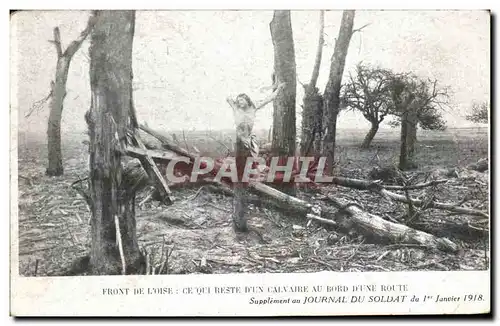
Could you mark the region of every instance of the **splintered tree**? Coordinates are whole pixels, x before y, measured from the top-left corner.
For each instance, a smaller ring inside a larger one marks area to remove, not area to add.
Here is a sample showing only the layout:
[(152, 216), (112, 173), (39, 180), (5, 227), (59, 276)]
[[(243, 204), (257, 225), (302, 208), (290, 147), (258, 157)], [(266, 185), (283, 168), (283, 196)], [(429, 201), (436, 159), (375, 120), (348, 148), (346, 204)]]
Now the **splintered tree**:
[(66, 86), (70, 64), (73, 57), (92, 29), (95, 19), (93, 14), (89, 19), (86, 27), (77, 39), (70, 43), (63, 53), (59, 28), (55, 27), (53, 33), (55, 38), (49, 42), (54, 43), (57, 53), (57, 60), (55, 80), (51, 82), (50, 99), (50, 113), (48, 121), (48, 127), (47, 131), (48, 141), (48, 167), (45, 173), (50, 176), (58, 176), (63, 174), (62, 156), (61, 147), (61, 123), (64, 101), (66, 94)]
[(354, 10), (346, 10), (343, 13), (340, 29), (335, 44), (334, 54), (331, 59), (330, 73), (324, 94), (324, 125), (325, 129), (322, 150), (322, 155), (326, 157), (326, 164), (325, 173), (332, 173), (334, 165), (336, 138), (336, 129), (337, 119), (340, 109), (340, 92), (345, 63), (350, 41), (353, 33), (353, 27), (355, 12)]
[(387, 70), (366, 65), (358, 64), (356, 68), (356, 75), (349, 74), (349, 79), (344, 88), (343, 97), (348, 108), (360, 112), (370, 122), (371, 128), (365, 137), (361, 146), (363, 148), (369, 148), (371, 143), (379, 128), (380, 124), (391, 111), (391, 107), (389, 104), (389, 87), (391, 76), (391, 72)]
[(280, 165), (285, 165), (287, 157), (294, 156), (295, 152), (296, 134), (296, 113), (295, 109), (296, 101), (296, 67), (294, 46), (290, 10), (282, 11), (278, 10), (274, 12), (273, 18), (270, 24), (270, 28), (274, 50), (274, 73), (275, 85), (284, 83), (285, 85), (282, 91), (278, 93), (273, 103), (274, 109), (273, 117), (272, 140), (272, 154), (285, 159), (280, 161)]
[(323, 98), (316, 85), (318, 79), (322, 56), (324, 41), (324, 13), (323, 9), (320, 13), (320, 23), (318, 43), (314, 65), (310, 82), (307, 84), (303, 85), (304, 91), (302, 110), (301, 146), (300, 144), (301, 155), (306, 156), (313, 151), (317, 155), (320, 151), (322, 132)]
[(132, 54), (135, 20), (135, 11), (97, 11), (96, 20), (91, 39), (90, 56), (91, 108), (86, 117), (89, 125), (90, 139), (90, 187), (92, 207), (91, 233), (92, 237), (90, 260), (91, 273), (100, 275), (121, 274), (133, 274), (139, 272), (143, 258), (140, 252), (136, 236), (135, 205), (135, 193), (126, 180), (121, 161), (127, 142), (127, 132), (130, 122), (132, 92)]

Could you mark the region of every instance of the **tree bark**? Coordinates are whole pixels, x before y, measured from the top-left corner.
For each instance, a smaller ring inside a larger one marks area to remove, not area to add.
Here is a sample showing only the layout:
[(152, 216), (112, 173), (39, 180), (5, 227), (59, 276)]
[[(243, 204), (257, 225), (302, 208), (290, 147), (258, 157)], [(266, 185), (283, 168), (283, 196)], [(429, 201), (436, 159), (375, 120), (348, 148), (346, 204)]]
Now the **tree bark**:
[(275, 11), (270, 26), (271, 33), (274, 49), (274, 68), (275, 78), (277, 83), (285, 83), (284, 89), (278, 94), (273, 102), (274, 111), (273, 114), (273, 129), (272, 150), (275, 155), (293, 156), (295, 152), (296, 132), (296, 118), (295, 114), (296, 94), (296, 71), (295, 54), (290, 13), (289, 9), (284, 11)]
[(235, 158), (237, 170), (238, 182), (235, 182), (233, 186), (234, 190), (233, 205), (233, 229), (237, 232), (247, 232), (248, 230), (246, 211), (248, 204), (247, 202), (248, 198), (247, 186), (242, 180), (245, 165), (247, 158), (251, 156), (249, 152), (245, 147), (240, 138), (237, 137), (235, 144)]
[(324, 41), (324, 11), (320, 10), (320, 25), (317, 50), (314, 65), (310, 82), (304, 86), (304, 91), (305, 93), (303, 101), (301, 136), (301, 156), (308, 156), (312, 151), (315, 155), (319, 155), (319, 147), (315, 146), (318, 144), (317, 138), (321, 139), (322, 118), (323, 112), (323, 99), (316, 87), (317, 80), (319, 76), (319, 71), (321, 63)]
[(50, 103), (50, 112), (48, 122), (47, 134), (48, 162), (48, 166), (45, 173), (50, 176), (57, 176), (62, 175), (64, 171), (62, 162), (61, 139), (61, 124), (64, 100), (66, 95), (66, 86), (69, 68), (72, 58), (92, 29), (95, 17), (91, 16), (86, 27), (82, 32), (79, 37), (68, 46), (64, 52), (62, 50), (59, 27), (54, 28), (54, 40), (50, 42), (55, 45), (57, 53), (57, 61), (55, 79), (51, 84)]
[(415, 107), (410, 106), (410, 109), (408, 113), (407, 120), (408, 123), (407, 128), (407, 138), (406, 142), (407, 150), (407, 162), (408, 168), (416, 168), (415, 157), (415, 147), (417, 139), (417, 111)]
[(50, 110), (47, 133), (48, 141), (48, 166), (46, 172), (47, 175), (52, 176), (61, 176), (64, 172), (62, 161), (61, 140), (61, 124), (64, 99), (66, 95), (66, 85), (69, 67), (71, 58), (63, 57), (59, 57), (57, 61), (55, 83), (52, 84), (53, 87), (51, 91), (52, 96), (50, 104)]
[(323, 99), (316, 87), (313, 90), (306, 86), (303, 102), (301, 137), (301, 142), (300, 151), (302, 156), (307, 156), (312, 153), (315, 155), (319, 155), (319, 142), (321, 139), (322, 117), (323, 113)]
[(371, 127), (369, 131), (365, 137), (361, 146), (361, 148), (362, 148), (366, 149), (370, 147), (371, 143), (373, 140), (379, 128), (379, 123), (377, 122), (372, 121), (371, 123)]
[[(276, 97), (273, 102), (274, 111), (273, 114), (273, 125), (272, 152), (274, 156), (279, 157), (278, 165), (286, 165), (288, 157), (295, 156), (296, 144), (296, 67), (294, 45), (290, 11), (288, 10), (276, 10), (270, 24), (270, 28), (274, 49), (274, 68), (275, 84), (285, 83), (285, 87)], [(293, 187), (284, 187), (283, 189), (289, 193), (294, 193)]]
[(417, 121), (416, 111), (411, 104), (403, 112), (401, 118), (401, 143), (400, 148), (399, 169), (404, 170), (414, 168), (416, 165), (414, 161), (415, 155), (415, 145), (416, 141)]
[(408, 163), (407, 150), (408, 126), (408, 112), (405, 110), (402, 114), (401, 119), (401, 123), (400, 144), (399, 169), (404, 170), (408, 169), (407, 168)]
[(343, 71), (350, 41), (353, 31), (353, 26), (355, 10), (347, 10), (343, 12), (342, 21), (331, 62), (329, 79), (324, 92), (324, 120), (326, 129), (323, 142), (322, 151), (322, 155), (326, 157), (326, 161), (325, 172), (331, 174), (333, 171), (335, 155), (336, 135), (336, 127), (340, 104), (340, 94)]
[(309, 88), (313, 89), (316, 85), (318, 77), (319, 77), (319, 73), (322, 57), (324, 42), (324, 10), (320, 10), (320, 26), (318, 40), (318, 44), (316, 53), (315, 62), (312, 73), (311, 79), (309, 85), (308, 83)]
[[(89, 124), (90, 140), (90, 171), (91, 197), (94, 204), (91, 226), (92, 238), (90, 260), (91, 272), (98, 275), (127, 274), (139, 273), (143, 259), (140, 252), (136, 236), (135, 205), (135, 193), (130, 194), (122, 183), (123, 171), (121, 159), (127, 144), (126, 134), (131, 107), (132, 53), (135, 18), (135, 11), (97, 11), (96, 24), (92, 34), (90, 52), (90, 78), (92, 97)], [(115, 217), (118, 217), (119, 235), (115, 226)], [(121, 239), (122, 249), (119, 245), (118, 235)], [(122, 270), (123, 259), (125, 264), (125, 270)]]

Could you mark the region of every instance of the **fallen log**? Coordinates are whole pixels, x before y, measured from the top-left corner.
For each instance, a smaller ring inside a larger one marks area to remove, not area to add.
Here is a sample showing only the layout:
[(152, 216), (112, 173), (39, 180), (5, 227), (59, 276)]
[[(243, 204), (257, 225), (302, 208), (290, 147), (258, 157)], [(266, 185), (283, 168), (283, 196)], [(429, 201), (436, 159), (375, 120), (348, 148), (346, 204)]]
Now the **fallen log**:
[(342, 186), (362, 190), (368, 190), (379, 194), (385, 198), (408, 204), (409, 203), (417, 207), (434, 208), (473, 216), (477, 216), (485, 218), (489, 218), (489, 215), (485, 212), (474, 209), (464, 207), (460, 207), (456, 204), (449, 204), (433, 201), (425, 202), (421, 200), (412, 198), (408, 199), (404, 195), (400, 195), (393, 192), (389, 191), (379, 184), (365, 180), (340, 177), (333, 177), (332, 183)]
[(189, 152), (183, 148), (174, 144), (171, 143), (167, 137), (156, 131), (144, 125), (140, 125), (140, 129), (154, 137), (159, 140), (164, 148), (174, 152), (178, 154), (189, 158), (194, 161), (200, 155), (196, 155)]
[[(385, 186), (373, 181), (340, 177), (333, 177), (332, 183), (341, 186), (362, 190), (368, 190), (377, 193), (387, 199), (409, 204), (409, 203), (416, 207), (421, 207), (439, 209), (457, 213), (485, 218), (489, 218), (488, 214), (482, 211), (470, 208), (461, 207), (455, 203), (450, 204), (433, 201), (427, 202), (402, 195), (389, 191), (389, 189), (394, 190), (410, 190), (419, 189), (440, 184), (446, 182), (446, 180), (434, 180), (426, 183), (409, 186)], [(141, 125), (141, 129), (148, 133), (159, 140), (164, 148), (168, 149), (178, 155), (188, 157), (192, 164), (198, 156), (178, 146), (171, 143), (168, 139), (160, 133), (148, 127)], [(275, 189), (259, 182), (258, 190), (263, 194), (266, 195), (276, 196)], [(154, 159), (169, 162), (171, 154), (163, 154), (159, 151), (151, 152), (151, 155)], [(130, 151), (134, 155), (140, 155), (136, 149)], [(287, 206), (289, 203), (283, 201), (283, 206)]]
[(148, 156), (152, 158), (155, 162), (167, 164), (172, 160), (179, 158), (180, 156), (172, 152), (168, 152), (164, 151), (148, 149), (142, 149), (135, 147), (130, 146), (126, 146), (125, 151), (128, 156), (139, 159), (143, 158), (144, 156)]
[[(406, 243), (417, 244), (449, 252), (458, 252), (458, 246), (451, 241), (445, 238), (439, 238), (427, 233), (413, 229), (407, 226), (387, 221), (380, 217), (367, 212), (357, 205), (350, 203), (342, 203), (330, 196), (326, 196), (329, 200), (338, 210), (336, 213), (327, 207), (322, 207), (322, 212), (328, 219), (318, 216), (313, 211), (313, 205), (301, 199), (288, 195), (262, 183), (258, 182), (251, 182), (249, 185), (252, 192), (260, 196), (271, 200), (270, 204), (276, 208), (288, 211), (322, 223), (333, 225), (337, 224), (335, 220), (339, 217), (339, 213), (348, 213), (352, 225), (359, 233), (369, 236), (374, 236), (385, 239), (395, 243)], [(196, 155), (187, 152), (187, 151), (169, 143), (168, 139), (152, 129), (146, 127), (144, 130), (161, 141), (164, 147), (180, 155), (184, 155), (194, 162)], [(342, 178), (334, 178), (334, 183), (354, 187), (365, 190), (371, 187), (381, 188), (378, 184), (374, 184), (367, 181)], [(207, 180), (213, 182), (214, 188), (225, 189), (226, 194), (235, 195), (229, 186), (222, 183)]]
[[(267, 203), (276, 208), (297, 214), (324, 224), (333, 225), (341, 225), (344, 223), (339, 222), (339, 212), (348, 214), (350, 219), (350, 225), (357, 231), (365, 236), (374, 237), (387, 240), (394, 243), (399, 243), (416, 244), (431, 248), (436, 248), (443, 251), (456, 253), (458, 250), (458, 246), (447, 238), (440, 238), (425, 232), (413, 229), (404, 225), (388, 221), (376, 215), (369, 213), (362, 209), (359, 205), (351, 203), (344, 203), (329, 195), (325, 195), (329, 202), (339, 210), (334, 211), (325, 206), (321, 209), (325, 216), (324, 218), (312, 213), (313, 205), (301, 199), (286, 194), (264, 184), (256, 182), (249, 185), (252, 192), (260, 196), (269, 199), (273, 200)], [(234, 195), (234, 192), (224, 184), (206, 179), (202, 181), (208, 184), (212, 184), (215, 188), (224, 189), (227, 195)], [(263, 200), (260, 198), (251, 198), (247, 201), (251, 202)]]
[(249, 185), (251, 190), (255, 193), (266, 197), (271, 198), (276, 201), (277, 207), (287, 210), (290, 210), (300, 214), (304, 215), (310, 212), (313, 205), (312, 205), (305, 201), (295, 197), (291, 196), (271, 187), (259, 182), (254, 182)]
[(437, 220), (429, 218), (424, 219), (426, 220), (420, 220), (411, 224), (410, 226), (426, 232), (434, 234), (441, 237), (448, 237), (452, 235), (454, 238), (467, 241), (487, 238), (489, 233), (487, 221), (480, 223), (473, 223), (466, 221), (458, 221), (454, 219), (450, 219), (446, 218)]
[(404, 225), (388, 221), (376, 215), (369, 213), (362, 209), (359, 205), (350, 203), (343, 203), (330, 195), (326, 195), (327, 200), (342, 211), (350, 215), (353, 227), (361, 234), (369, 236), (375, 236), (396, 243), (416, 244), (431, 248), (436, 248), (443, 251), (455, 253), (458, 251), (459, 247), (447, 238), (440, 238), (425, 232), (414, 229)]
[[(339, 218), (339, 212), (349, 214), (350, 220), (350, 224), (361, 234), (372, 237), (376, 237), (388, 240), (394, 243), (400, 243), (417, 244), (431, 248), (436, 248), (443, 251), (454, 253), (458, 251), (458, 246), (447, 238), (439, 238), (427, 233), (413, 229), (404, 225), (388, 221), (376, 215), (367, 212), (358, 205), (353, 203), (343, 203), (336, 199), (328, 195), (327, 197), (332, 204), (339, 210), (335, 213), (322, 206), (322, 211), (333, 223), (329, 222), (325, 224), (341, 224), (334, 220)], [(275, 200), (278, 207), (293, 211), (307, 217), (323, 223), (322, 218), (310, 213), (312, 209), (313, 205), (303, 200), (288, 195), (261, 183), (253, 183), (250, 188), (255, 192), (266, 196)]]

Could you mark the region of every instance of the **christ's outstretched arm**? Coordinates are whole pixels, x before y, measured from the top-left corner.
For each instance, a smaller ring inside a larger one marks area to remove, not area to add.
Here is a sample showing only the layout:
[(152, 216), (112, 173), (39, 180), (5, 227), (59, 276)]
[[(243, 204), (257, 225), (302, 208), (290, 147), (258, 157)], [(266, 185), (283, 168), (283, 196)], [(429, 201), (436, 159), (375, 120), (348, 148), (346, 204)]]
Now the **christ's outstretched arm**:
[(274, 92), (264, 99), (260, 101), (255, 103), (256, 110), (258, 110), (260, 109), (275, 99), (279, 92), (284, 88), (285, 84), (286, 83), (280, 83), (277, 88)]
[(226, 100), (232, 108), (233, 110), (237, 110), (237, 106), (235, 102), (231, 97), (227, 97)]

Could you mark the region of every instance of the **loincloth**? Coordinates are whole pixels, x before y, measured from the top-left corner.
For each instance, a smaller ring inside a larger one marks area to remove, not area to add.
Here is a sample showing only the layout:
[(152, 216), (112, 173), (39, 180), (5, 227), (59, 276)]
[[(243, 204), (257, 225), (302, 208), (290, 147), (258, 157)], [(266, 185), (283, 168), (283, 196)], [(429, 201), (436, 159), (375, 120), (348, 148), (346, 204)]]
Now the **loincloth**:
[(243, 145), (244, 149), (248, 151), (249, 155), (253, 157), (258, 157), (259, 151), (259, 147), (257, 141), (256, 135), (254, 134), (249, 135), (251, 136), (239, 136), (238, 139), (241, 143)]

